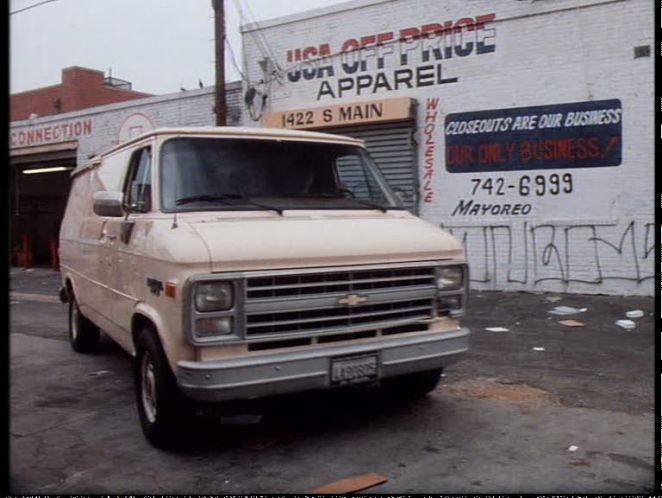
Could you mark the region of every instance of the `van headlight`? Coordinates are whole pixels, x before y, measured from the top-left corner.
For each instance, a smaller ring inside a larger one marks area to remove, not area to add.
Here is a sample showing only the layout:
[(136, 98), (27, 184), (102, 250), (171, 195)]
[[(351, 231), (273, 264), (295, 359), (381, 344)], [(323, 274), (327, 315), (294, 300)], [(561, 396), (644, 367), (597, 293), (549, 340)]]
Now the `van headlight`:
[(193, 278), (187, 286), (185, 291), (187, 307), (184, 317), (184, 322), (189, 340), (196, 346), (223, 344), (240, 339), (240, 334), (242, 323), (243, 304), (242, 300), (243, 288), (241, 280), (237, 279), (219, 279), (222, 277), (202, 276)]
[(221, 336), (225, 336), (233, 334), (233, 316), (223, 316), (225, 317), (201, 318), (197, 319), (195, 323), (195, 331), (196, 337), (201, 339), (210, 338)]
[(208, 282), (204, 283), (198, 283), (195, 288), (194, 295), (195, 310), (203, 312), (224, 311), (231, 309), (234, 303), (234, 285), (230, 282)]
[(466, 305), (467, 293), (468, 265), (449, 265), (438, 267), (436, 273), (436, 283), (437, 293), (436, 306), (438, 315), (449, 315), (455, 317), (461, 316), (464, 312)]
[(437, 272), (437, 277), (436, 281), (437, 289), (441, 291), (455, 290), (461, 288), (463, 285), (463, 270), (461, 266), (445, 266), (439, 268)]

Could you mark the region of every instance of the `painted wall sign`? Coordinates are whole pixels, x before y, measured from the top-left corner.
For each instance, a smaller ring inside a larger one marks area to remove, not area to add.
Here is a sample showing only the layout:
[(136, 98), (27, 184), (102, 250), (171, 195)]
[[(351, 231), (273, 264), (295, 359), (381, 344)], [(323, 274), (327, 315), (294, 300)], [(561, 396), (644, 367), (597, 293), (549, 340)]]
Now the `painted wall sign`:
[(622, 160), (622, 111), (620, 99), (612, 99), (564, 104), (448, 114), (445, 121), (446, 157), (446, 169), (452, 173), (555, 169), (619, 166)]
[(140, 112), (130, 114), (123, 122), (118, 133), (119, 144), (120, 143), (127, 141), (141, 134), (153, 130), (154, 126), (150, 119), (144, 114)]
[(287, 81), (294, 84), (306, 81), (321, 80), (316, 95), (316, 100), (375, 94), (379, 92), (418, 88), (457, 82), (457, 77), (443, 77), (441, 61), (495, 52), (495, 29), (486, 27), (496, 19), (493, 13), (402, 28), (397, 31), (374, 33), (348, 39), (333, 48), (331, 43), (322, 43), (318, 45), (286, 50)]
[(83, 119), (54, 125), (38, 126), (32, 128), (15, 131), (10, 132), (10, 147), (16, 147), (30, 146), (72, 140), (84, 136), (92, 135), (93, 129), (92, 119)]
[(429, 98), (426, 102), (425, 124), (423, 129), (424, 143), (424, 169), (422, 187), (423, 194), (422, 201), (427, 204), (433, 203), (435, 193), (432, 184), (433, 184), (435, 169), (435, 163), (437, 144), (435, 138), (437, 126), (439, 98)]
[(358, 103), (311, 108), (265, 114), (264, 126), (269, 127), (298, 129), (315, 128), (385, 122), (413, 119), (413, 105), (411, 98), (397, 98), (393, 99), (369, 101)]

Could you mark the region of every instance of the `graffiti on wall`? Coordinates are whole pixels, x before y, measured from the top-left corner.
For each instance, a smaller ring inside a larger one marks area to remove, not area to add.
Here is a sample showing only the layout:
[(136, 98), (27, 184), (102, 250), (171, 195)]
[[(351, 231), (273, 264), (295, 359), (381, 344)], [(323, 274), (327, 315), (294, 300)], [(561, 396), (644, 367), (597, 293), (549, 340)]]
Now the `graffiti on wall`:
[(379, 92), (425, 87), (458, 82), (458, 77), (444, 77), (441, 61), (475, 55), (489, 54), (495, 51), (495, 30), (491, 25), (497, 16), (493, 13), (403, 28), (397, 31), (371, 33), (347, 39), (337, 47), (327, 43), (286, 50), (287, 80), (293, 84), (308, 81), (319, 80), (316, 100), (343, 98), (349, 96), (373, 95)]
[(609, 280), (622, 280), (638, 284), (654, 278), (653, 252), (655, 247), (655, 223), (643, 223), (632, 220), (627, 224), (575, 223), (561, 224), (543, 223), (537, 224), (525, 221), (520, 225), (502, 224), (442, 226), (462, 242), (472, 269), (472, 281), (479, 283), (500, 283), (534, 285), (550, 282), (600, 285)]

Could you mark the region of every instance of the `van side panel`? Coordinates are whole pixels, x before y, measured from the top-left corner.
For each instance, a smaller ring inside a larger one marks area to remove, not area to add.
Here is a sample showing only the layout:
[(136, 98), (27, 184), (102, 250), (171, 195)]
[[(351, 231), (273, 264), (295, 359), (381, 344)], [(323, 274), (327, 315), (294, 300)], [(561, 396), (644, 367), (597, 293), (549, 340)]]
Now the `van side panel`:
[[(122, 283), (121, 260), (120, 252), (124, 249), (125, 245), (121, 239), (121, 227), (125, 222), (125, 217), (101, 217), (103, 224), (99, 237), (99, 277), (103, 299), (98, 305), (99, 312), (104, 316), (107, 322), (105, 332), (126, 350), (131, 351), (133, 347), (129, 322), (127, 316), (118, 314), (116, 310), (116, 304), (118, 300), (129, 301), (131, 309), (135, 303), (132, 296), (128, 296), (121, 292)], [(93, 172), (93, 180), (99, 189), (119, 191), (123, 190), (130, 160), (135, 149), (128, 147), (104, 157), (101, 166)]]
[(60, 233), (60, 254), (63, 278), (71, 280), (81, 312), (125, 348), (130, 347), (130, 336), (113, 320), (112, 309), (113, 254), (115, 250), (115, 240), (108, 234), (108, 224), (119, 218), (98, 216), (93, 211), (93, 194), (98, 191), (111, 190), (121, 190), (131, 150), (122, 150), (103, 158), (100, 165), (83, 171), (74, 177)]
[(103, 221), (93, 213), (92, 202), (92, 177), (89, 170), (74, 177), (64, 217), (61, 225), (60, 236), (60, 255), (63, 280), (69, 279), (72, 283), (75, 297), (83, 314), (98, 325), (96, 317), (98, 313), (98, 306), (102, 298), (98, 268), (98, 255), (99, 235)]

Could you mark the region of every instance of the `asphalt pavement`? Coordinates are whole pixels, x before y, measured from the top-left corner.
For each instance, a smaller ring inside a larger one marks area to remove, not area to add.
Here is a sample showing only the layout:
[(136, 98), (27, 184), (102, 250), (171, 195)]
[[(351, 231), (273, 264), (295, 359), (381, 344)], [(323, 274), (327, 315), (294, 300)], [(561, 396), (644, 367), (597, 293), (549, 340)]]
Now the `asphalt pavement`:
[[(447, 368), (442, 384), (426, 398), (408, 402), (386, 398), (380, 389), (370, 388), (288, 396), (199, 424), (190, 448), (172, 453), (152, 448), (142, 437), (134, 404), (130, 357), (106, 338), (99, 353), (87, 356), (74, 353), (67, 344), (66, 307), (58, 303), (59, 273), (44, 269), (10, 271), (10, 472), (12, 493), (75, 494), (83, 493), (160, 494), (202, 494), (305, 493), (321, 485), (361, 474), (377, 473), (388, 480), (365, 493), (647, 493), (654, 489), (654, 298), (472, 291), (465, 324), (472, 330), (471, 350), (461, 362)], [(631, 310), (643, 310), (633, 330), (624, 330), (614, 323)], [(587, 310), (570, 316), (556, 316), (548, 312), (559, 305)], [(559, 322), (570, 319), (582, 323), (573, 328)]]

